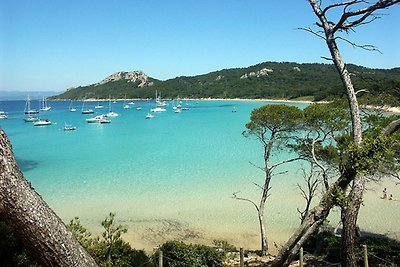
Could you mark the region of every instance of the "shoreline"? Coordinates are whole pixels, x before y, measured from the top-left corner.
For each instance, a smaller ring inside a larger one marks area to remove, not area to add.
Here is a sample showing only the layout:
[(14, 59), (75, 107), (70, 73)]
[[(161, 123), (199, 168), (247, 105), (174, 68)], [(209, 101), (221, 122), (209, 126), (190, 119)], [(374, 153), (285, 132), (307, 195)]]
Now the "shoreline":
[[(287, 103), (296, 103), (313, 104), (311, 103), (324, 104), (329, 103), (329, 101), (320, 101), (300, 100), (278, 99), (273, 99), (263, 98), (259, 99), (245, 98), (181, 98), (181, 100), (198, 101), (198, 100), (215, 101), (228, 101), (259, 102), (264, 102)], [(400, 113), (400, 107), (395, 107), (384, 105), (385, 106), (364, 105), (360, 105), (361, 108), (386, 112), (395, 113)], [(93, 102), (100, 101), (102, 102), (111, 101), (110, 99), (99, 99), (89, 98), (91, 99), (80, 100), (76, 100), (56, 99), (51, 101), (84, 101)], [(154, 100), (154, 98), (147, 98), (143, 99), (137, 98), (128, 98), (126, 99), (112, 99), (112, 101), (150, 101)], [(174, 99), (164, 99), (168, 101), (172, 101)]]

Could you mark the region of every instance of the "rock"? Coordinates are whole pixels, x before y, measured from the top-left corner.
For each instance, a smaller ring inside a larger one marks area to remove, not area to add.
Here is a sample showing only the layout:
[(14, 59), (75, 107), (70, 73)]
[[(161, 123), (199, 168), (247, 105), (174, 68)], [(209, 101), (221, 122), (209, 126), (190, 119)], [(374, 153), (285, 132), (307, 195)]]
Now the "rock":
[(271, 74), (273, 71), (272, 69), (264, 68), (256, 72), (253, 72), (247, 73), (241, 76), (240, 79), (246, 79), (250, 77), (255, 77), (259, 78), (264, 76), (268, 76), (270, 72)]
[(149, 78), (144, 72), (140, 71), (134, 71), (130, 72), (117, 72), (111, 75), (104, 79), (100, 82), (95, 85), (99, 85), (106, 84), (104, 83), (112, 82), (120, 80), (126, 80), (129, 82), (139, 83), (137, 87), (142, 87), (149, 86), (153, 85), (153, 82), (149, 82)]

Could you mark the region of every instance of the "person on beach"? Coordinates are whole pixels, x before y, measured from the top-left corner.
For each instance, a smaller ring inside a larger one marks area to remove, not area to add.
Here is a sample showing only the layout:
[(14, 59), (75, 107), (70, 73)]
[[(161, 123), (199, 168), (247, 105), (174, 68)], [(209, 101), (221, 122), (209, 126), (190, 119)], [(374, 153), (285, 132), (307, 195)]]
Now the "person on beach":
[(383, 193), (383, 197), (381, 198), (386, 199), (387, 197), (387, 190), (388, 189), (384, 188)]
[(394, 195), (390, 194), (389, 200), (393, 200), (393, 196)]

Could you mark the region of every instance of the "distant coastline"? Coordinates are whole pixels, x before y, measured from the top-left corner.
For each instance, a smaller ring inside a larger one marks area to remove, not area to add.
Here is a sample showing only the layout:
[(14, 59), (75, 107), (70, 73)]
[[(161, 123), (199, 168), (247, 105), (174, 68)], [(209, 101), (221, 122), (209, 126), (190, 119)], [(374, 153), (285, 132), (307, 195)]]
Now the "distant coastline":
[[(182, 98), (182, 100), (196, 101), (197, 100), (221, 101), (244, 101), (265, 102), (288, 103), (303, 103), (307, 104), (318, 103), (329, 103), (329, 101), (320, 101), (300, 100), (278, 99), (266, 99), (234, 98)], [(361, 105), (362, 108), (373, 110), (377, 110), (387, 112), (396, 113), (400, 113), (400, 107), (393, 107), (385, 105), (383, 106)], [(112, 99), (114, 101), (149, 101), (154, 99), (152, 98), (144, 99), (134, 98), (130, 98), (126, 99)], [(110, 99), (96, 99), (92, 98), (90, 99), (86, 99), (86, 101), (94, 102), (99, 101), (109, 101)], [(64, 100), (56, 100), (59, 101), (72, 101), (68, 100), (62, 99)], [(173, 99), (165, 99), (170, 101)], [(84, 101), (82, 100), (75, 100), (78, 101)]]

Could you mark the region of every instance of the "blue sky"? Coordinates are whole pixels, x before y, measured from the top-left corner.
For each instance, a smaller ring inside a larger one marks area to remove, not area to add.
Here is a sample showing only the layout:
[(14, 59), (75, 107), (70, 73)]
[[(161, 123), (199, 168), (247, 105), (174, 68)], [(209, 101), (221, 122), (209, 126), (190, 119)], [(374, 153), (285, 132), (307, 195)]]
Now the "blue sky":
[[(117, 71), (141, 70), (152, 77), (163, 80), (180, 76), (192, 76), (226, 68), (245, 67), (266, 61), (286, 61), (303, 63), (316, 62), (327, 62), (320, 57), (329, 55), (324, 42), (311, 34), (295, 28), (311, 26), (317, 20), (306, 0), (281, 1), (277, 0), (168, 0), (122, 0), (118, 1), (106, 0), (0, 0), (0, 91), (11, 90), (50, 90), (61, 91), (71, 87), (92, 84)], [(400, 66), (400, 29), (400, 6), (395, 6), (386, 11), (382, 19), (359, 29), (350, 35), (350, 39), (361, 44), (374, 44), (381, 50), (382, 54), (354, 48), (344, 43), (339, 43), (345, 62), (352, 63), (374, 68), (391, 68)]]

